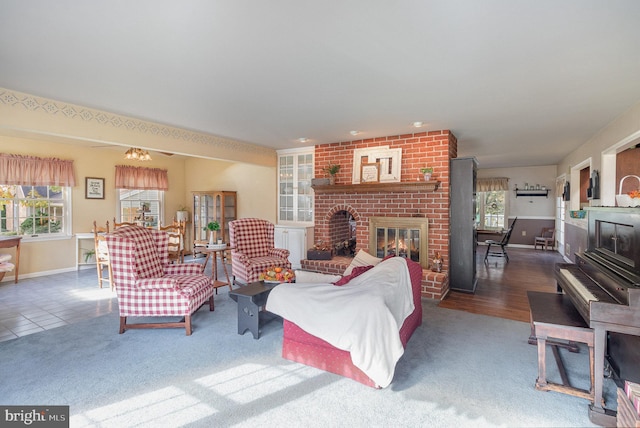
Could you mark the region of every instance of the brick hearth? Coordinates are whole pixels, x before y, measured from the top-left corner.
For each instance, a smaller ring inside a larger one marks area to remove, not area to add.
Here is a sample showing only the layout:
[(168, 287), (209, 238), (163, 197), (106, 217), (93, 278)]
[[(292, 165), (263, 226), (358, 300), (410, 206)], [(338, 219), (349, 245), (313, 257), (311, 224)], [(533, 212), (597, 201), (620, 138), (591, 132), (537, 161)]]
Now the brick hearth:
[[(401, 189), (376, 188), (369, 184), (360, 191), (354, 190), (353, 186), (337, 187), (335, 192), (324, 190), (315, 194), (315, 241), (331, 242), (330, 221), (335, 212), (348, 211), (356, 221), (356, 250), (363, 249), (368, 251), (369, 229), (369, 217), (415, 217), (428, 218), (429, 228), (428, 238), (429, 258), (432, 259), (437, 250), (443, 257), (443, 273), (436, 273), (423, 269), (422, 295), (429, 298), (441, 299), (448, 290), (449, 242), (449, 159), (457, 156), (457, 140), (450, 131), (445, 130), (346, 142), (315, 146), (315, 177), (324, 177), (323, 169), (331, 162), (342, 166), (336, 177), (336, 184), (351, 184), (352, 178), (354, 149), (387, 146), (392, 149), (402, 147), (401, 178), (402, 183), (413, 183), (424, 179), (419, 169), (425, 166), (431, 166), (435, 169), (432, 180), (438, 180), (439, 186), (434, 190), (407, 186)], [(341, 274), (350, 262), (351, 258), (336, 257), (327, 261), (303, 260), (301, 266), (305, 269), (328, 273)]]

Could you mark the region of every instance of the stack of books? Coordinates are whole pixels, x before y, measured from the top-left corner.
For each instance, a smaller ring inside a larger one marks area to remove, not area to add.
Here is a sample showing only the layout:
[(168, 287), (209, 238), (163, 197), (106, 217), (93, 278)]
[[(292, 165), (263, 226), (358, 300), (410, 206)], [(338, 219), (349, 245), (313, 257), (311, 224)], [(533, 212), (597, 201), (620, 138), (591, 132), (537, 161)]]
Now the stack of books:
[(640, 384), (625, 380), (624, 385), (624, 390), (618, 388), (618, 399), (617, 422), (617, 427), (640, 427)]

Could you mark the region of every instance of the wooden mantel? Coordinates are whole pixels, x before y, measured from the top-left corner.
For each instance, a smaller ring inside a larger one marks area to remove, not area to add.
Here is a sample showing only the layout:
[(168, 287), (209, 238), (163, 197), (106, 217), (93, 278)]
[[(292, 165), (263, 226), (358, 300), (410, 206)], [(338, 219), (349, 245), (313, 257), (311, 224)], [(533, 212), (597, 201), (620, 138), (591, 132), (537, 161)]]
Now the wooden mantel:
[(414, 182), (375, 183), (348, 184), (346, 185), (311, 185), (316, 194), (337, 193), (360, 193), (383, 192), (409, 192), (434, 191), (438, 189), (440, 181), (418, 181)]

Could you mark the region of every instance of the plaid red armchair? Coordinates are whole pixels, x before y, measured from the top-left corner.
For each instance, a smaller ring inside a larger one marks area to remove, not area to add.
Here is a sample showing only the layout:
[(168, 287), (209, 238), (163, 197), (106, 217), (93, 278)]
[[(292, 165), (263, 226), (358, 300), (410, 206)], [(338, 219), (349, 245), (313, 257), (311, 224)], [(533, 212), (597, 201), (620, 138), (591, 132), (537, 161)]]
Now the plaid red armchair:
[(291, 268), (291, 264), (288, 260), (289, 250), (285, 249), (274, 248), (274, 225), (266, 220), (254, 218), (244, 218), (229, 222), (229, 232), (232, 261), (232, 273), (235, 280), (246, 284), (259, 280), (259, 275), (271, 266), (277, 266), (285, 268)]
[[(191, 315), (208, 300), (210, 312), (214, 310), (213, 294), (214, 290), (209, 277), (204, 274), (202, 264), (169, 264), (168, 249), (169, 238), (167, 232), (136, 226), (125, 226), (117, 229), (112, 233), (106, 235), (106, 239), (113, 271), (113, 277), (118, 298), (120, 318), (120, 335), (127, 329), (142, 328), (185, 328), (187, 336), (192, 334)], [(129, 316), (142, 317), (180, 317), (184, 319), (177, 322), (163, 322), (126, 324)]]

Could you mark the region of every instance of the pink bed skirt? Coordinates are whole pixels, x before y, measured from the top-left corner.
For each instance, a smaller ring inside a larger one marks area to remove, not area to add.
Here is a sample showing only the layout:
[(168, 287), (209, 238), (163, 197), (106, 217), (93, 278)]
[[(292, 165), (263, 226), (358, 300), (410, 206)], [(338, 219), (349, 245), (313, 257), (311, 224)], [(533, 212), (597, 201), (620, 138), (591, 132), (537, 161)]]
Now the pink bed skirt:
[[(283, 323), (283, 344), (282, 357), (287, 359), (340, 375), (350, 378), (372, 387), (378, 387), (365, 373), (353, 365), (349, 352), (338, 349), (321, 339), (308, 333), (293, 323), (285, 319)], [(421, 325), (422, 321), (421, 288), (422, 268), (418, 263), (407, 261), (411, 279), (415, 309), (404, 322), (399, 332), (401, 341), (404, 348), (417, 327)]]

